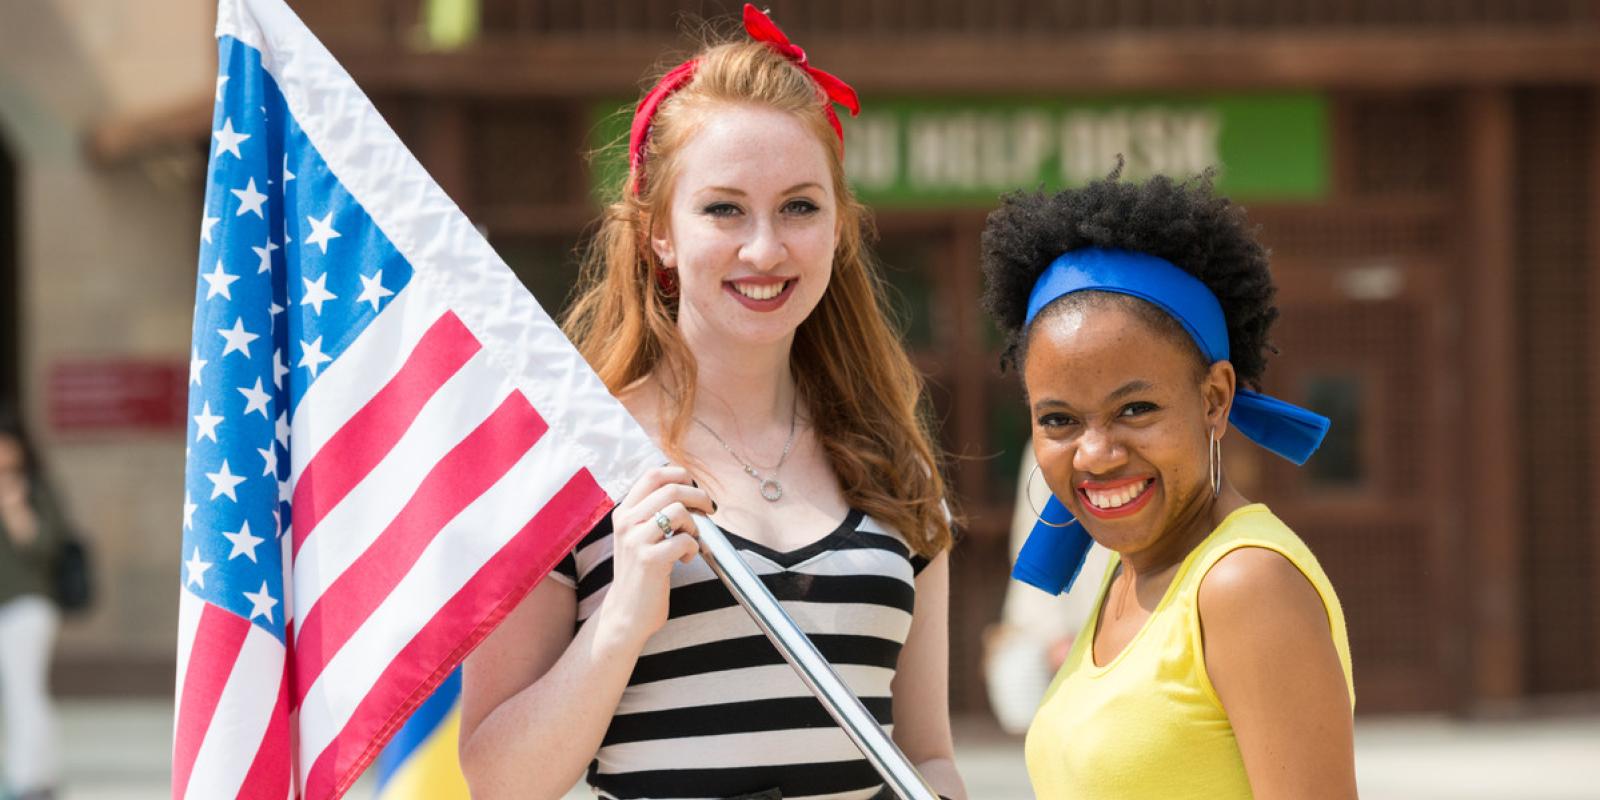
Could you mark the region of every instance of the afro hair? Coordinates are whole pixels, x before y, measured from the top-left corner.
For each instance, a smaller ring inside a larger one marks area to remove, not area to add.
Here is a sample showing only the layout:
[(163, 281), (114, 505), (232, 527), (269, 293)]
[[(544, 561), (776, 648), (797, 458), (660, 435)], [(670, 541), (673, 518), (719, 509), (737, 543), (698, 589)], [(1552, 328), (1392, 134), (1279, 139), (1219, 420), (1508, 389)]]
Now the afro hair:
[(1007, 338), (1001, 366), (1017, 367), (1026, 341), (1025, 315), (1031, 288), (1045, 268), (1064, 252), (1086, 248), (1124, 249), (1163, 258), (1202, 281), (1219, 300), (1227, 323), (1232, 363), (1240, 382), (1257, 387), (1273, 349), (1267, 335), (1277, 314), (1267, 252), (1257, 239), (1255, 228), (1247, 223), (1243, 208), (1214, 193), (1212, 171), (1181, 182), (1161, 175), (1139, 183), (1122, 182), (1120, 164), (1109, 176), (1081, 187), (1055, 192), (1014, 192), (1003, 197), (999, 208), (989, 214), (982, 236), (982, 266), (987, 282), (982, 304)]

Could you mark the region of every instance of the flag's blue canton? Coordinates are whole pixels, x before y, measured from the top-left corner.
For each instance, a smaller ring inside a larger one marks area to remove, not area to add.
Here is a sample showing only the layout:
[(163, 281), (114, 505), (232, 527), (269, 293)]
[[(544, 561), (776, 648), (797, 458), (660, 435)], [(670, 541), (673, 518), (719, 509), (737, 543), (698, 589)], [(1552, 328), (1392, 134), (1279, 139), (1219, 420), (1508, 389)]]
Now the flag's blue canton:
[(260, 52), (229, 36), (219, 40), (219, 76), (200, 255), (190, 382), (189, 449), (184, 514), (182, 582), (201, 598), (248, 619), (283, 639), (285, 615), (282, 535), (289, 529), (289, 424), (306, 390), (410, 280), (412, 269), (333, 174), (290, 114), (276, 82), (262, 69)]

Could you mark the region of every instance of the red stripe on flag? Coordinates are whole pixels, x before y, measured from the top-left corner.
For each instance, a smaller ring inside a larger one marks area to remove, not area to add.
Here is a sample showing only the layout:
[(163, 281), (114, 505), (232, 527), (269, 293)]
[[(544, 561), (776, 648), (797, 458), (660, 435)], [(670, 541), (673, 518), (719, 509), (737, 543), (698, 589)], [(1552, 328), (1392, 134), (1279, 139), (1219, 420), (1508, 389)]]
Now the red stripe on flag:
[(307, 798), (335, 797), (349, 789), (411, 713), (485, 636), (496, 626), (611, 507), (611, 500), (584, 468), (575, 474), (549, 502), (435, 614), (389, 665), (357, 707), (350, 720), (323, 751), (315, 756), (305, 778)]
[(199, 752), (250, 628), (249, 622), (234, 614), (205, 602), (185, 670), (183, 693), (179, 701), (174, 746), (172, 794), (174, 800), (183, 799)]
[(280, 683), (277, 699), (263, 740), (245, 777), (238, 797), (242, 800), (285, 800), (289, 793), (291, 772), (287, 667), (286, 661), (284, 676)]
[(298, 708), (328, 662), (393, 591), (437, 534), (451, 521), (506, 474), (537, 442), (549, 427), (521, 393), (514, 390), (490, 416), (433, 467), (401, 511), (349, 567), (335, 579), (300, 620), (294, 651), (297, 683), (293, 707)]
[(396, 375), (326, 442), (300, 474), (293, 493), (293, 554), (298, 555), (305, 539), (324, 517), (387, 456), (429, 400), (482, 346), (453, 312), (447, 312), (431, 325)]

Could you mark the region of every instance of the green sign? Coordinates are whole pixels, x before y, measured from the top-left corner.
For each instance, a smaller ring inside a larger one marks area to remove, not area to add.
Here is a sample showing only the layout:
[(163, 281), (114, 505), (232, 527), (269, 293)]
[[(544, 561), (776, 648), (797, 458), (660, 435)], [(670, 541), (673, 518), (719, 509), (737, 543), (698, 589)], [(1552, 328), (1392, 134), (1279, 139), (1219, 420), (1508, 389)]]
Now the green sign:
[[(999, 195), (1015, 189), (1065, 189), (1108, 174), (1120, 154), (1125, 161), (1123, 177), (1134, 181), (1158, 174), (1186, 177), (1216, 166), (1219, 192), (1238, 199), (1315, 199), (1324, 196), (1328, 186), (1327, 101), (1319, 95), (1303, 93), (1168, 96), (1136, 96), (1077, 99), (1044, 98), (894, 99), (863, 98), (866, 109), (859, 117), (842, 119), (846, 135), (846, 170), (861, 201), (876, 207), (985, 207), (994, 205)], [(626, 136), (627, 114), (616, 114), (611, 104), (596, 131), (604, 144)], [(596, 174), (617, 183), (622, 165), (613, 151), (596, 164)]]

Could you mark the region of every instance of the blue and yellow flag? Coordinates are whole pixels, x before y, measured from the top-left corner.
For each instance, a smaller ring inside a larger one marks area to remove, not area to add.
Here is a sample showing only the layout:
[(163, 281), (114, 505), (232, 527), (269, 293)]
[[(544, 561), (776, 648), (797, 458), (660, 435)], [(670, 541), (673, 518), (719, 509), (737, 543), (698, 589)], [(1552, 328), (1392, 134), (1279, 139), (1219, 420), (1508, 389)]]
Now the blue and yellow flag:
[(458, 666), (428, 700), (419, 707), (381, 753), (376, 763), (379, 800), (470, 800), (469, 790), (462, 773), (458, 756), (459, 718), (459, 701), (462, 679)]

